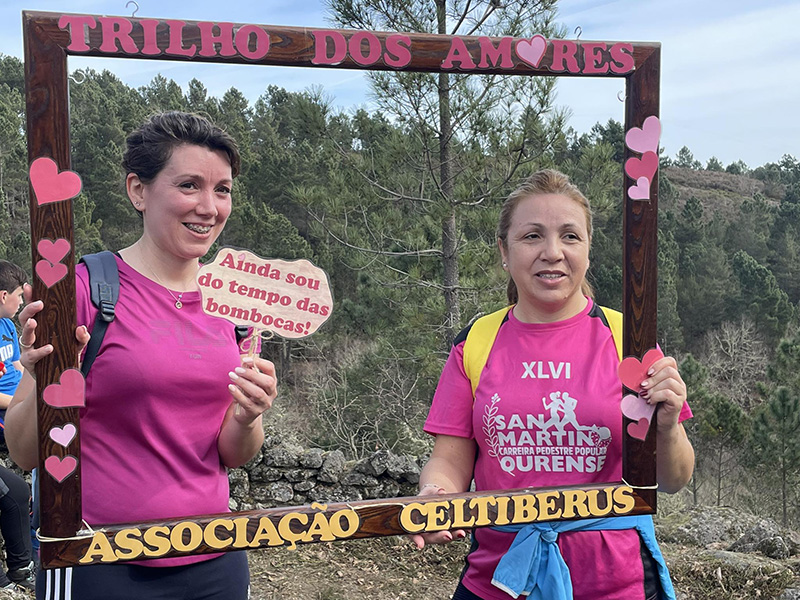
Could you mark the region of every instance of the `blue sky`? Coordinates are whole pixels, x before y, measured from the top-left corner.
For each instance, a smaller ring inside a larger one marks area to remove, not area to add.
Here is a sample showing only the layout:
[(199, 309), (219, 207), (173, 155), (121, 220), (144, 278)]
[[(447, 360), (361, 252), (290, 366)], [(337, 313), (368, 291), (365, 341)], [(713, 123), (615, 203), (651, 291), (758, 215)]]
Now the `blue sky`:
[[(654, 41), (662, 43), (661, 103), (662, 145), (671, 157), (685, 144), (703, 164), (713, 155), (725, 164), (741, 159), (752, 167), (779, 160), (786, 153), (800, 159), (800, 53), (796, 52), (800, 34), (800, 1), (786, 0), (560, 0), (559, 19), (574, 37), (575, 27), (581, 27), (581, 40)], [(132, 87), (147, 84), (158, 72), (184, 86), (194, 76), (202, 81), (212, 95), (221, 96), (229, 87), (236, 87), (253, 101), (271, 84), (297, 91), (320, 84), (337, 105), (347, 110), (369, 104), (369, 91), (359, 72), (318, 69), (201, 65), (171, 62), (70, 58), (70, 69), (85, 67), (111, 70)], [(137, 16), (300, 26), (328, 26), (323, 0), (254, 0), (214, 1), (140, 0)], [(594, 123), (623, 118), (623, 105), (616, 96), (624, 87), (621, 79), (560, 78), (556, 103), (572, 110), (571, 125), (580, 132), (588, 131)], [(0, 13), (0, 52), (22, 58), (21, 11), (26, 10), (114, 15), (130, 15), (134, 7), (121, 0), (4, 0)]]

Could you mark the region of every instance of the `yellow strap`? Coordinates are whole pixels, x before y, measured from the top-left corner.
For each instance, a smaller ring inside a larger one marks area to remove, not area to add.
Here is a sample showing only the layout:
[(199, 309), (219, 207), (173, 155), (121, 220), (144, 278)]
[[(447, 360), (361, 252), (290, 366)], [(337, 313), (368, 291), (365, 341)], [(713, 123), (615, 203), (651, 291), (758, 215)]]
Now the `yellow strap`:
[(499, 329), (506, 315), (513, 306), (507, 306), (500, 310), (480, 318), (474, 322), (468, 333), (463, 348), (463, 363), (465, 372), (471, 383), (473, 398), (480, 379), (480, 376), (485, 365)]
[(617, 351), (619, 361), (621, 361), (623, 353), (623, 318), (622, 313), (605, 307), (600, 306), (608, 322)]
[[(465, 372), (471, 383), (473, 399), (480, 380), (481, 374), (484, 368), (500, 327), (506, 315), (513, 306), (508, 306), (500, 310), (480, 318), (474, 322), (467, 335), (463, 348), (463, 363)], [(600, 307), (604, 314), (609, 325), (616, 348), (619, 360), (622, 361), (623, 327), (623, 320), (622, 313), (605, 307)]]

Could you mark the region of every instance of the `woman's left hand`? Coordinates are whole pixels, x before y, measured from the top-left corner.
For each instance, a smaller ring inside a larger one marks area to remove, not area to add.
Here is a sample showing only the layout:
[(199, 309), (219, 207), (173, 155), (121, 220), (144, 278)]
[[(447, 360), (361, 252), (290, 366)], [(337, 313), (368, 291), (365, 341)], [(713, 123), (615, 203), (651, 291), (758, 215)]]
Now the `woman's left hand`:
[(233, 418), (242, 425), (249, 425), (263, 413), (270, 408), (277, 395), (277, 382), (274, 364), (270, 361), (257, 357), (244, 357), (242, 361), (242, 366), (229, 373), (231, 383), (228, 387), (236, 407)]
[(662, 406), (657, 412), (657, 427), (659, 431), (665, 431), (675, 427), (678, 423), (681, 410), (687, 398), (687, 391), (685, 383), (679, 373), (676, 360), (672, 357), (663, 357), (654, 363), (648, 371), (648, 378), (642, 382), (640, 394), (650, 405)]

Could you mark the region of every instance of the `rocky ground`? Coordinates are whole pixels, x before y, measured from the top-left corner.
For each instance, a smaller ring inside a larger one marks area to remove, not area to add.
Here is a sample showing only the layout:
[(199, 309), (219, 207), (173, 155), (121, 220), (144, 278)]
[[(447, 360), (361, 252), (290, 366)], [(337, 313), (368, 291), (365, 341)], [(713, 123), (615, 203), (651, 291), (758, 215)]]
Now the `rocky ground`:
[[(344, 542), (304, 545), (293, 551), (282, 549), (250, 552), (252, 600), (402, 600), (448, 600), (454, 590), (468, 546), (466, 541), (454, 543), (447, 547), (430, 547), (418, 552), (405, 538), (392, 537)], [(673, 512), (657, 519), (657, 530), (680, 600), (800, 600), (800, 532), (782, 529), (773, 521), (752, 516), (730, 508), (701, 507)], [(0, 600), (28, 600), (32, 597), (25, 593), (0, 591)]]
[[(251, 553), (253, 600), (346, 600), (389, 599), (448, 600), (453, 592), (468, 546), (466, 541), (452, 544), (448, 547), (431, 547), (419, 552), (403, 538), (383, 538), (349, 542), (300, 546), (297, 551), (271, 550)], [(748, 600), (759, 599), (800, 600), (800, 532), (782, 529), (775, 522), (745, 514), (730, 508), (705, 507), (678, 511), (657, 519), (657, 529), (662, 548), (672, 573), (679, 600)]]

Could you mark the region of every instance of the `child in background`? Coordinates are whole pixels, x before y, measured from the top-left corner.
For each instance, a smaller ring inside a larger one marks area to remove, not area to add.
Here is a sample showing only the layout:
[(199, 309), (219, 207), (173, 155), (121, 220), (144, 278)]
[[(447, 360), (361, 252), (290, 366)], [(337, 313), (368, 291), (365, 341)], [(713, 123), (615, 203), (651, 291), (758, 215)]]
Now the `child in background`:
[[(18, 587), (33, 590), (35, 579), (33, 569), (30, 527), (30, 491), (26, 482), (10, 470), (0, 465), (0, 530), (5, 544), (7, 572), (0, 571), (0, 589), (11, 589)], [(0, 260), (0, 358), (2, 362), (0, 369), (0, 427), (2, 428), (6, 410), (22, 377), (23, 368), (20, 362), (20, 347), (16, 328), (11, 319), (16, 315), (23, 303), (23, 288), (27, 286), (27, 277), (23, 269), (8, 261)], [(4, 440), (0, 429), (0, 440)]]

